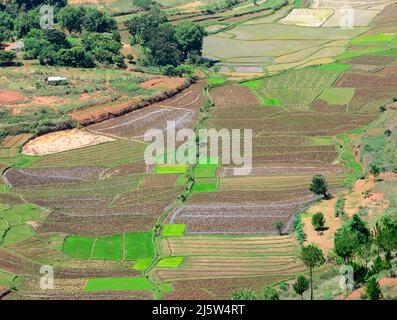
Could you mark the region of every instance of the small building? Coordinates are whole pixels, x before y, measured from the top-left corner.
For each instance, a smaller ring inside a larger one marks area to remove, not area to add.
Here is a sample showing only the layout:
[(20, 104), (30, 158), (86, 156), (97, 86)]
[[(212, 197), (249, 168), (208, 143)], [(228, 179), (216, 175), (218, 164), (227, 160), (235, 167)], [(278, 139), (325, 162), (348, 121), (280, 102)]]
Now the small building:
[(18, 52), (22, 51), (24, 47), (24, 45), (23, 41), (18, 41), (16, 42), (7, 44), (5, 51), (9, 51)]
[(46, 80), (47, 84), (50, 85), (63, 85), (67, 84), (67, 78), (63, 77), (48, 77)]

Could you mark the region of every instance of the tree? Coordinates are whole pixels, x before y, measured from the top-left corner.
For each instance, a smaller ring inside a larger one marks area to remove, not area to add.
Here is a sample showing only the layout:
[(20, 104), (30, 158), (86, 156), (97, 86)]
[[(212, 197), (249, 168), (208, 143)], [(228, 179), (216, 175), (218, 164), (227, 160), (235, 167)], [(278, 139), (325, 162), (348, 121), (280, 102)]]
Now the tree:
[(310, 244), (310, 245), (302, 247), (300, 255), (300, 258), (305, 265), (309, 268), (310, 280), (310, 289), (311, 294), (310, 295), (312, 301), (313, 299), (313, 279), (312, 272), (315, 267), (323, 265), (325, 261), (322, 250), (320, 249), (316, 246), (312, 244)]
[(345, 225), (336, 231), (334, 239), (334, 249), (336, 254), (340, 257), (344, 259), (345, 263), (349, 263), (352, 259), (354, 254), (359, 250), (360, 246), (360, 241), (357, 233), (353, 232)]
[(284, 222), (281, 220), (277, 220), (274, 222), (274, 226), (277, 231), (281, 237), (282, 234), (282, 230), (284, 225)]
[(0, 11), (0, 42), (7, 41), (8, 41), (12, 38), (13, 34), (14, 26), (14, 20), (12, 16), (6, 12), (4, 12)]
[(364, 244), (368, 242), (370, 238), (370, 231), (365, 222), (360, 218), (358, 214), (354, 214), (352, 218), (348, 223), (348, 227), (350, 230), (358, 235), (360, 243)]
[(342, 258), (343, 258), (346, 263), (351, 263), (354, 255), (358, 254), (362, 255), (361, 250), (369, 248), (371, 242), (370, 231), (365, 223), (356, 213), (352, 218), (340, 228), (336, 231), (334, 239), (334, 248), (336, 254)]
[(312, 216), (312, 224), (314, 228), (317, 232), (321, 231), (324, 227), (325, 223), (325, 219), (323, 213), (319, 212)]
[(34, 59), (38, 57), (43, 49), (52, 47), (52, 45), (47, 39), (45, 36), (44, 31), (40, 29), (32, 29), (26, 36), (24, 39), (24, 58), (30, 59)]
[(265, 300), (280, 300), (279, 294), (278, 293), (276, 289), (272, 287), (268, 286), (269, 287), (264, 287), (262, 291), (262, 299)]
[(374, 164), (370, 164), (370, 172), (374, 177), (374, 181), (379, 176), (382, 171), (380, 167), (378, 165)]
[(155, 4), (156, 3), (152, 0), (133, 0), (134, 7), (135, 6), (143, 10), (149, 10), (151, 6)]
[(62, 28), (66, 29), (70, 32), (75, 32), (80, 33), (82, 30), (84, 24), (86, 12), (84, 8), (85, 7), (66, 6), (60, 10), (57, 16), (59, 22)]
[(239, 291), (236, 291), (232, 293), (232, 300), (256, 300), (257, 296), (255, 292), (250, 290), (243, 290)]
[(328, 197), (328, 187), (326, 179), (323, 175), (315, 175), (312, 179), (310, 190), (311, 191), (317, 195), (323, 195), (325, 199), (326, 198)]
[(14, 59), (16, 58), (16, 54), (14, 52), (4, 51), (0, 51), (0, 67), (10, 66), (14, 64)]
[(135, 44), (142, 42), (143, 35), (153, 31), (157, 29), (159, 25), (168, 22), (166, 15), (162, 12), (158, 6), (152, 6), (148, 12), (133, 17), (132, 19), (128, 20), (124, 23), (129, 32), (132, 36), (132, 43)]
[(90, 32), (95, 32), (102, 33), (107, 32), (111, 33), (113, 30), (117, 29), (117, 24), (114, 18), (110, 16), (107, 12), (98, 11), (97, 9), (93, 8), (89, 8), (85, 9), (86, 15), (84, 22), (84, 29)]
[(384, 251), (386, 253), (386, 257), (390, 257), (393, 250), (397, 250), (397, 219), (392, 216), (386, 215), (376, 222), (374, 229), (374, 234), (375, 242), (379, 249)]
[(150, 65), (159, 66), (171, 65), (175, 66), (179, 64), (180, 62), (181, 53), (178, 47), (175, 35), (175, 31), (173, 27), (170, 23), (164, 23), (144, 34), (143, 35), (143, 45), (145, 50), (146, 56), (146, 64)]
[(15, 20), (15, 24), (14, 28), (15, 28), (16, 35), (18, 38), (22, 38), (26, 36), (31, 30), (36, 29), (40, 29), (39, 16), (39, 12), (36, 10), (31, 10), (27, 12), (19, 12), (17, 17)]
[(70, 48), (70, 45), (66, 38), (66, 35), (62, 32), (55, 29), (47, 29), (49, 30), (44, 30), (44, 35), (45, 37), (48, 41), (54, 48), (57, 52), (60, 48)]
[(365, 287), (365, 291), (367, 295), (370, 300), (378, 300), (382, 299), (382, 292), (379, 284), (375, 277), (372, 277), (366, 282)]
[(62, 49), (57, 52), (56, 59), (56, 64), (62, 66), (89, 68), (94, 67), (95, 65), (91, 55), (86, 52), (82, 46), (76, 46), (69, 49)]
[(299, 275), (296, 280), (294, 284), (293, 283), (293, 288), (296, 293), (300, 295), (302, 300), (303, 300), (303, 295), (309, 288), (309, 282), (304, 275)]
[(202, 49), (204, 38), (207, 34), (203, 26), (195, 24), (192, 22), (187, 20), (175, 26), (175, 34), (178, 44), (178, 46), (182, 54), (182, 60), (186, 60), (189, 54), (193, 54), (199, 56), (202, 54)]

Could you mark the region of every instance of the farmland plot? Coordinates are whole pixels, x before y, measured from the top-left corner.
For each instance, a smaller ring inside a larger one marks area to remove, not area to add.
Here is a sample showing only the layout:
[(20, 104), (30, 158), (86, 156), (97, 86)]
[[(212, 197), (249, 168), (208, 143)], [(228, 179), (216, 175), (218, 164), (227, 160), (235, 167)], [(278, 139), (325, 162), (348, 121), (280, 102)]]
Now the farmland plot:
[(183, 264), (177, 269), (154, 268), (151, 272), (151, 276), (160, 281), (171, 281), (175, 291), (166, 295), (167, 299), (177, 298), (194, 299), (225, 298), (229, 297), (232, 291), (244, 288), (248, 285), (255, 290), (265, 285), (294, 277), (296, 273), (304, 271), (304, 267), (296, 258), (297, 243), (292, 236), (276, 237), (251, 236), (247, 237), (223, 236), (195, 236), (164, 238), (160, 240), (161, 253), (166, 256), (186, 256)]
[(98, 124), (90, 126), (89, 129), (95, 132), (106, 134), (119, 137), (128, 138), (143, 139), (145, 133), (150, 129), (157, 129), (163, 131), (171, 130), (173, 127), (167, 121), (175, 121), (175, 129), (183, 128), (191, 126), (200, 106), (204, 101), (204, 97), (202, 91), (204, 84), (202, 81), (194, 84), (187, 90), (171, 98), (165, 100), (160, 103), (134, 111), (123, 116)]
[(288, 223), (292, 216), (304, 201), (303, 202), (268, 205), (254, 205), (250, 204), (240, 205), (224, 205), (220, 204), (216, 205), (183, 205), (174, 209), (170, 216), (168, 223), (186, 224), (186, 234), (240, 234), (271, 233), (275, 232), (273, 224), (276, 220), (282, 220), (285, 224), (287, 230), (290, 227)]

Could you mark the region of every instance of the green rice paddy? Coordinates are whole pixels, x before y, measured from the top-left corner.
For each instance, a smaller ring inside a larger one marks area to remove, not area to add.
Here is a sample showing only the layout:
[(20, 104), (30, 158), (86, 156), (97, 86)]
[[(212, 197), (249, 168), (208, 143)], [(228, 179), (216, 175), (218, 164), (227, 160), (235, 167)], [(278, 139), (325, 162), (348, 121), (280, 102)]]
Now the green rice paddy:
[(215, 178), (199, 178), (201, 179), (197, 179), (194, 184), (192, 190), (195, 192), (213, 192), (217, 191), (218, 187), (218, 180)]
[(156, 267), (161, 268), (177, 268), (183, 263), (184, 259), (184, 257), (165, 257), (167, 258), (163, 258), (157, 263)]
[(156, 174), (181, 174), (185, 173), (187, 169), (187, 165), (185, 164), (175, 164), (173, 165), (156, 165), (154, 170)]
[(84, 290), (90, 292), (93, 291), (107, 291), (120, 290), (145, 291), (154, 289), (154, 285), (145, 277), (115, 277), (111, 278), (92, 278), (88, 279), (87, 284)]
[(64, 241), (62, 251), (74, 258), (79, 259), (110, 260), (114, 260), (118, 261), (123, 260), (134, 260), (150, 258), (154, 255), (154, 250), (152, 242), (152, 232), (137, 232), (135, 233), (128, 233), (96, 238), (92, 237), (87, 237), (69, 236)]
[(146, 259), (141, 259), (137, 260), (137, 262), (133, 265), (133, 269), (135, 270), (142, 271), (146, 270), (150, 265), (152, 261), (152, 259), (150, 258), (144, 258)]
[(163, 237), (167, 237), (180, 236), (184, 235), (185, 229), (186, 229), (186, 225), (184, 224), (165, 224), (163, 228), (162, 235)]

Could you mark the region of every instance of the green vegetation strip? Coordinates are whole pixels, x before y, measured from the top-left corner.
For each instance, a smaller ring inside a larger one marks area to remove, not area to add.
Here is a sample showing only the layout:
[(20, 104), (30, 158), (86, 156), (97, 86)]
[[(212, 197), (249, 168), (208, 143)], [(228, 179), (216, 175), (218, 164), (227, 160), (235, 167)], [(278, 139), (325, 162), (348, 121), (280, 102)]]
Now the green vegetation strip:
[(162, 233), (163, 238), (164, 237), (181, 236), (184, 234), (186, 227), (186, 225), (184, 224), (165, 224)]
[(223, 84), (227, 81), (225, 79), (218, 77), (210, 77), (206, 79), (209, 84), (212, 85), (218, 85)]
[(133, 269), (135, 270), (142, 271), (146, 270), (151, 264), (152, 263), (152, 259), (151, 258), (147, 258), (145, 259), (141, 259), (137, 260), (137, 262), (133, 265)]
[(183, 263), (184, 259), (184, 257), (179, 256), (177, 257), (169, 257), (163, 258), (157, 263), (156, 267), (159, 268), (178, 268)]
[(146, 291), (154, 289), (154, 285), (145, 277), (116, 277), (112, 278), (92, 278), (88, 279), (87, 284), (84, 290), (89, 292), (93, 291), (120, 291), (124, 290), (139, 291)]
[(379, 42), (390, 42), (394, 40), (395, 36), (394, 34), (390, 34), (378, 33), (380, 34), (376, 34), (365, 36), (359, 37), (352, 40), (351, 42), (356, 44), (357, 43)]
[(183, 174), (185, 173), (187, 169), (187, 165), (183, 164), (176, 164), (174, 165), (156, 165), (154, 170), (156, 174)]

